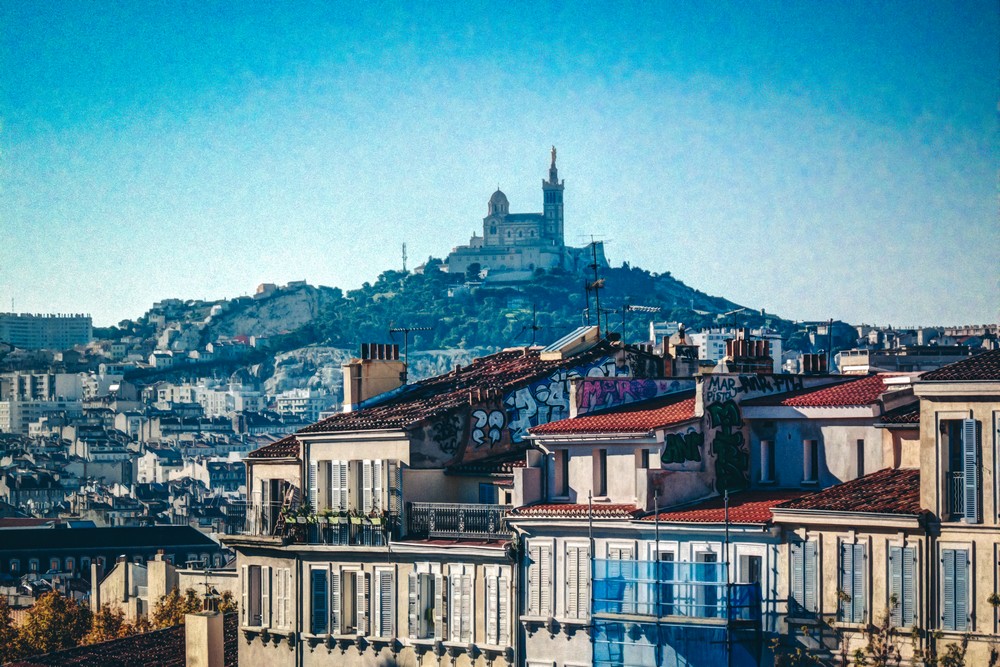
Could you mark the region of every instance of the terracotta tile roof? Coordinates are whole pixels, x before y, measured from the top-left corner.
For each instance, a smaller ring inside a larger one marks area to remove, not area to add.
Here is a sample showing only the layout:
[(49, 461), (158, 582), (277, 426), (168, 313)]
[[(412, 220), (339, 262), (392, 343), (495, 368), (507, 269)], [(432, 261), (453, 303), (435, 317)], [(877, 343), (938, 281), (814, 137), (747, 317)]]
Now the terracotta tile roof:
[(249, 453), (246, 458), (257, 459), (295, 457), (299, 456), (300, 450), (300, 443), (294, 435), (290, 435), (275, 442), (261, 447)]
[[(768, 523), (772, 520), (771, 508), (783, 502), (803, 496), (804, 492), (799, 490), (774, 490), (770, 491), (752, 491), (731, 495), (729, 499), (729, 521), (733, 524), (761, 524)], [(686, 508), (666, 511), (659, 514), (659, 521), (664, 522), (697, 523), (725, 523), (725, 500), (720, 495)], [(642, 518), (643, 521), (656, 521), (656, 514), (651, 514)]]
[(904, 426), (919, 425), (920, 421), (920, 404), (918, 402), (912, 404), (899, 407), (887, 412), (880, 417), (876, 425)]
[(478, 476), (512, 476), (514, 467), (526, 467), (526, 449), (521, 449), (516, 451), (496, 456), (465, 462), (450, 466), (445, 470), (446, 474)]
[(829, 407), (867, 406), (877, 403), (881, 395), (890, 389), (885, 383), (885, 379), (892, 376), (879, 374), (859, 378), (821, 387), (804, 389), (782, 394), (762, 397), (745, 401), (744, 406)]
[(469, 404), (471, 399), (493, 391), (499, 395), (547, 376), (560, 369), (568, 369), (614, 353), (618, 348), (603, 340), (594, 347), (580, 354), (563, 359), (542, 361), (539, 349), (522, 348), (504, 351), (476, 359), (466, 367), (410, 385), (405, 390), (382, 403), (351, 412), (337, 414), (300, 430), (299, 434), (341, 431), (396, 429), (411, 427), (429, 418)]
[(694, 419), (695, 399), (693, 391), (687, 391), (629, 405), (587, 414), (579, 417), (552, 422), (532, 428), (529, 433), (536, 435), (587, 434), (594, 433), (631, 433), (650, 432), (656, 428)]
[[(524, 517), (581, 518), (586, 519), (589, 515), (590, 508), (589, 504), (564, 504), (543, 504), (529, 505), (516, 508), (512, 511), (512, 515)], [(594, 503), (593, 508), (593, 515), (595, 519), (633, 519), (641, 514), (642, 510), (632, 504), (616, 504)]]
[(920, 506), (920, 469), (901, 468), (899, 469), (886, 469), (855, 479), (807, 496), (781, 504), (777, 509), (818, 510), (840, 512), (859, 512), (900, 515), (920, 515), (923, 511)]
[(950, 364), (922, 375), (921, 381), (993, 381), (1000, 380), (1000, 349), (981, 353), (967, 359)]

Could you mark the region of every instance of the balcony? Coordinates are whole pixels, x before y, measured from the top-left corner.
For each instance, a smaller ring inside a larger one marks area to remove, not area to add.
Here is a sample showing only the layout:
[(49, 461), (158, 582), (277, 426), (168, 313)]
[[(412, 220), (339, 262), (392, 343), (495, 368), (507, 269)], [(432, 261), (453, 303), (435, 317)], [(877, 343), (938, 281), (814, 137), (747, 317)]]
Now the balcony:
[(725, 563), (677, 563), (661, 561), (594, 560), (592, 613), (594, 617), (607, 620), (656, 621), (666, 624), (687, 625), (710, 625), (755, 624), (761, 621), (761, 592), (759, 584), (728, 584)]
[(284, 506), (279, 503), (254, 504), (245, 502), (229, 503), (225, 523), (225, 534), (253, 537), (276, 537), (287, 543), (335, 546), (387, 546), (391, 538), (397, 536), (398, 517), (390, 515), (375, 518), (339, 516), (307, 515), (297, 512), (299, 506)]
[(483, 504), (461, 504), (413, 502), (408, 504), (407, 536), (412, 537), (445, 538), (457, 539), (466, 538), (486, 540), (505, 540), (510, 539), (511, 532), (504, 521), (513, 507), (509, 505)]
[(945, 474), (946, 489), (947, 497), (947, 509), (951, 521), (959, 521), (965, 517), (965, 477), (963, 472), (950, 471)]

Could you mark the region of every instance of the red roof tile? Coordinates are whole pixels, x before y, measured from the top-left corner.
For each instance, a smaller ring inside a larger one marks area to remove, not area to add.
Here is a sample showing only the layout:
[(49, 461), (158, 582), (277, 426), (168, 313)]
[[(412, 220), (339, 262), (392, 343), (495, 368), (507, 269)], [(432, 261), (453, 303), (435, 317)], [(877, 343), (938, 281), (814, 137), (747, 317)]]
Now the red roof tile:
[(694, 418), (695, 401), (694, 393), (689, 391), (665, 396), (608, 410), (591, 413), (575, 418), (565, 419), (531, 428), (530, 433), (537, 435), (587, 434), (594, 433), (641, 433), (649, 432), (656, 428), (689, 420)]
[(1000, 380), (1000, 349), (981, 353), (967, 359), (950, 364), (926, 373), (921, 377), (921, 381), (993, 381)]
[(342, 431), (395, 429), (411, 427), (429, 418), (469, 404), (473, 396), (480, 392), (494, 391), (502, 395), (514, 389), (544, 378), (558, 370), (572, 368), (611, 354), (620, 349), (606, 341), (601, 341), (594, 347), (580, 354), (563, 359), (544, 361), (540, 358), (540, 350), (527, 348), (504, 351), (475, 360), (466, 367), (410, 385), (384, 402), (352, 412), (336, 414), (320, 422), (299, 430), (300, 434)]
[[(775, 490), (771, 491), (752, 491), (731, 495), (729, 499), (729, 522), (735, 524), (763, 524), (772, 520), (771, 508), (788, 500), (801, 497), (805, 492), (797, 490)], [(718, 496), (686, 508), (661, 512), (658, 517), (660, 522), (701, 523), (724, 523), (726, 518), (724, 497)], [(643, 521), (654, 521), (658, 518), (654, 513), (642, 518)]]
[(816, 388), (810, 388), (777, 395), (758, 398), (745, 401), (742, 405), (749, 406), (827, 407), (867, 406), (878, 402), (880, 396), (889, 389), (884, 380), (892, 375), (879, 374), (849, 380), (839, 383)]
[(901, 469), (886, 469), (861, 477), (804, 497), (781, 504), (776, 509), (817, 510), (839, 512), (859, 512), (902, 515), (917, 515), (923, 512), (920, 506), (920, 469), (899, 468)]
[[(588, 518), (591, 506), (587, 504), (543, 504), (529, 505), (516, 508), (512, 511), (513, 516), (530, 517), (579, 518)], [(635, 518), (643, 512), (640, 508), (630, 504), (614, 504), (596, 503), (592, 505), (594, 518), (601, 519), (611, 518), (616, 519), (630, 519)]]
[(897, 408), (885, 413), (878, 421), (878, 425), (905, 426), (919, 425), (920, 421), (920, 407), (919, 402)]
[(259, 448), (249, 453), (246, 458), (260, 459), (267, 458), (278, 458), (295, 457), (299, 456), (300, 450), (300, 443), (294, 435), (290, 435), (282, 439)]

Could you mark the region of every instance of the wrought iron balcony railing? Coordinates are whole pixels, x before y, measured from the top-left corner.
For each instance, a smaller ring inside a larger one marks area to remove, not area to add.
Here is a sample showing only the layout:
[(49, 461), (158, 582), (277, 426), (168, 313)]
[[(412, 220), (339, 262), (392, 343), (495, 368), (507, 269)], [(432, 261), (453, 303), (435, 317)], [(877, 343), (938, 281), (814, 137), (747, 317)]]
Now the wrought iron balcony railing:
[(478, 539), (501, 540), (509, 539), (511, 534), (505, 520), (513, 507), (509, 505), (483, 504), (461, 504), (412, 502), (408, 504), (407, 536), (414, 537), (473, 538)]

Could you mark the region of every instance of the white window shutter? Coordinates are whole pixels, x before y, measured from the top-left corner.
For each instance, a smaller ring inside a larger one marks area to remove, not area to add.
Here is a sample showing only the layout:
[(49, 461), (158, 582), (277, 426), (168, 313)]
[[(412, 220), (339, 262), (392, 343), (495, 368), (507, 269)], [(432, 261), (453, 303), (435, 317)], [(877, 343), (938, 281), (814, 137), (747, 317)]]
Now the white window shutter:
[(373, 509), (383, 512), (386, 508), (386, 504), (383, 495), (384, 482), (383, 478), (384, 472), (383, 460), (375, 460), (373, 463), (373, 488), (372, 492), (373, 500)]
[(498, 577), (488, 576), (486, 580), (486, 631), (487, 635), (485, 644), (494, 646), (498, 644), (499, 600), (499, 586)]
[(327, 461), (328, 471), (328, 475), (329, 485), (328, 485), (326, 502), (329, 508), (337, 511), (339, 503), (339, 474), (338, 461)]
[(435, 575), (434, 629), (434, 638), (444, 639), (446, 636), (447, 607), (448, 597), (446, 589), (447, 582), (447, 578), (442, 575)]
[(810, 541), (805, 543), (804, 548), (804, 566), (803, 570), (804, 584), (804, 592), (803, 596), (805, 609), (811, 612), (816, 612), (818, 608), (817, 604), (816, 585), (816, 567), (817, 553), (816, 549), (817, 545), (815, 541)]
[(542, 616), (551, 616), (553, 612), (551, 596), (552, 591), (551, 572), (551, 546), (545, 546), (540, 551), (540, 558), (539, 567), (540, 571), (539, 582), (539, 593), (540, 611)]
[(262, 566), (261, 571), (261, 627), (270, 627), (271, 621), (271, 572), (272, 568), (269, 566)]
[(916, 581), (915, 577), (917, 552), (912, 546), (902, 549), (903, 562), (902, 573), (902, 594), (900, 598), (902, 610), (902, 622), (905, 627), (912, 627), (916, 621), (915, 607), (916, 601)]
[(241, 575), (242, 590), (240, 612), (241, 624), (244, 626), (248, 626), (248, 617), (249, 585), (248, 566), (243, 564)]
[(529, 615), (536, 616), (541, 616), (541, 595), (540, 591), (541, 585), (540, 567), (541, 549), (537, 546), (531, 546), (529, 550), (528, 581), (528, 603)]
[(448, 638), (452, 641), (457, 642), (461, 641), (461, 622), (462, 583), (461, 585), (462, 576), (454, 573), (449, 577), (450, 583), (450, 594), (449, 598), (453, 607), (459, 613), (452, 613), (449, 618), (450, 624)]
[(341, 586), (340, 573), (334, 570), (330, 575), (330, 594), (329, 598), (330, 618), (330, 630), (331, 634), (339, 634), (343, 633), (341, 621)]
[(316, 461), (310, 461), (309, 464), (308, 474), (309, 494), (309, 502), (313, 512), (317, 511), (318, 495), (318, 465)]
[(894, 598), (895, 603), (891, 608), (891, 622), (896, 627), (903, 627), (905, 591), (903, 583), (903, 547), (890, 547), (889, 552), (890, 590), (890, 604)]
[(856, 623), (862, 623), (865, 619), (866, 597), (864, 584), (866, 576), (866, 552), (864, 544), (856, 544), (852, 547), (854, 552), (853, 565), (852, 614), (852, 621)]
[[(792, 543), (790, 546), (790, 558), (791, 580), (790, 584), (792, 600), (801, 607), (805, 608), (804, 599), (804, 551), (802, 543)], [(792, 609), (788, 609), (790, 614), (794, 613)]]
[(503, 646), (510, 645), (510, 578), (501, 574), (498, 580), (498, 595), (497, 599), (498, 607), (498, 624), (499, 628), (498, 637), (498, 645)]
[(373, 462), (370, 460), (364, 460), (362, 464), (362, 506), (363, 510), (367, 515), (372, 509), (373, 473)]
[(284, 627), (283, 607), (284, 603), (284, 570), (279, 568), (274, 571), (274, 626), (279, 628)]
[(964, 474), (964, 517), (967, 523), (979, 523), (979, 477), (977, 423), (974, 419), (965, 419), (962, 423), (962, 438)]
[(410, 638), (419, 638), (419, 623), (420, 623), (418, 602), (419, 578), (416, 572), (409, 573), (408, 590), (408, 622), (409, 626), (408, 631)]
[(568, 618), (579, 618), (578, 613), (579, 601), (578, 597), (579, 593), (579, 555), (580, 549), (577, 547), (572, 546), (567, 547), (566, 560), (566, 582), (565, 613)]
[(473, 575), (468, 573), (470, 568), (466, 566), (466, 573), (461, 578), (462, 589), (461, 592), (461, 612), (462, 626), (459, 641), (469, 643), (473, 641), (472, 623), (474, 619), (473, 610), (473, 594), (472, 590), (473, 580)]
[(367, 574), (359, 571), (356, 576), (356, 629), (358, 635), (365, 636), (369, 634), (368, 624), (369, 618), (369, 612), (367, 604), (369, 599), (369, 578)]
[(388, 493), (388, 505), (387, 509), (392, 515), (397, 516), (401, 513), (402, 483), (400, 463), (394, 460), (388, 460), (387, 465)]
[(394, 599), (393, 574), (389, 571), (380, 571), (378, 575), (379, 601), (378, 620), (376, 632), (377, 636), (384, 637), (395, 636), (393, 625)]

